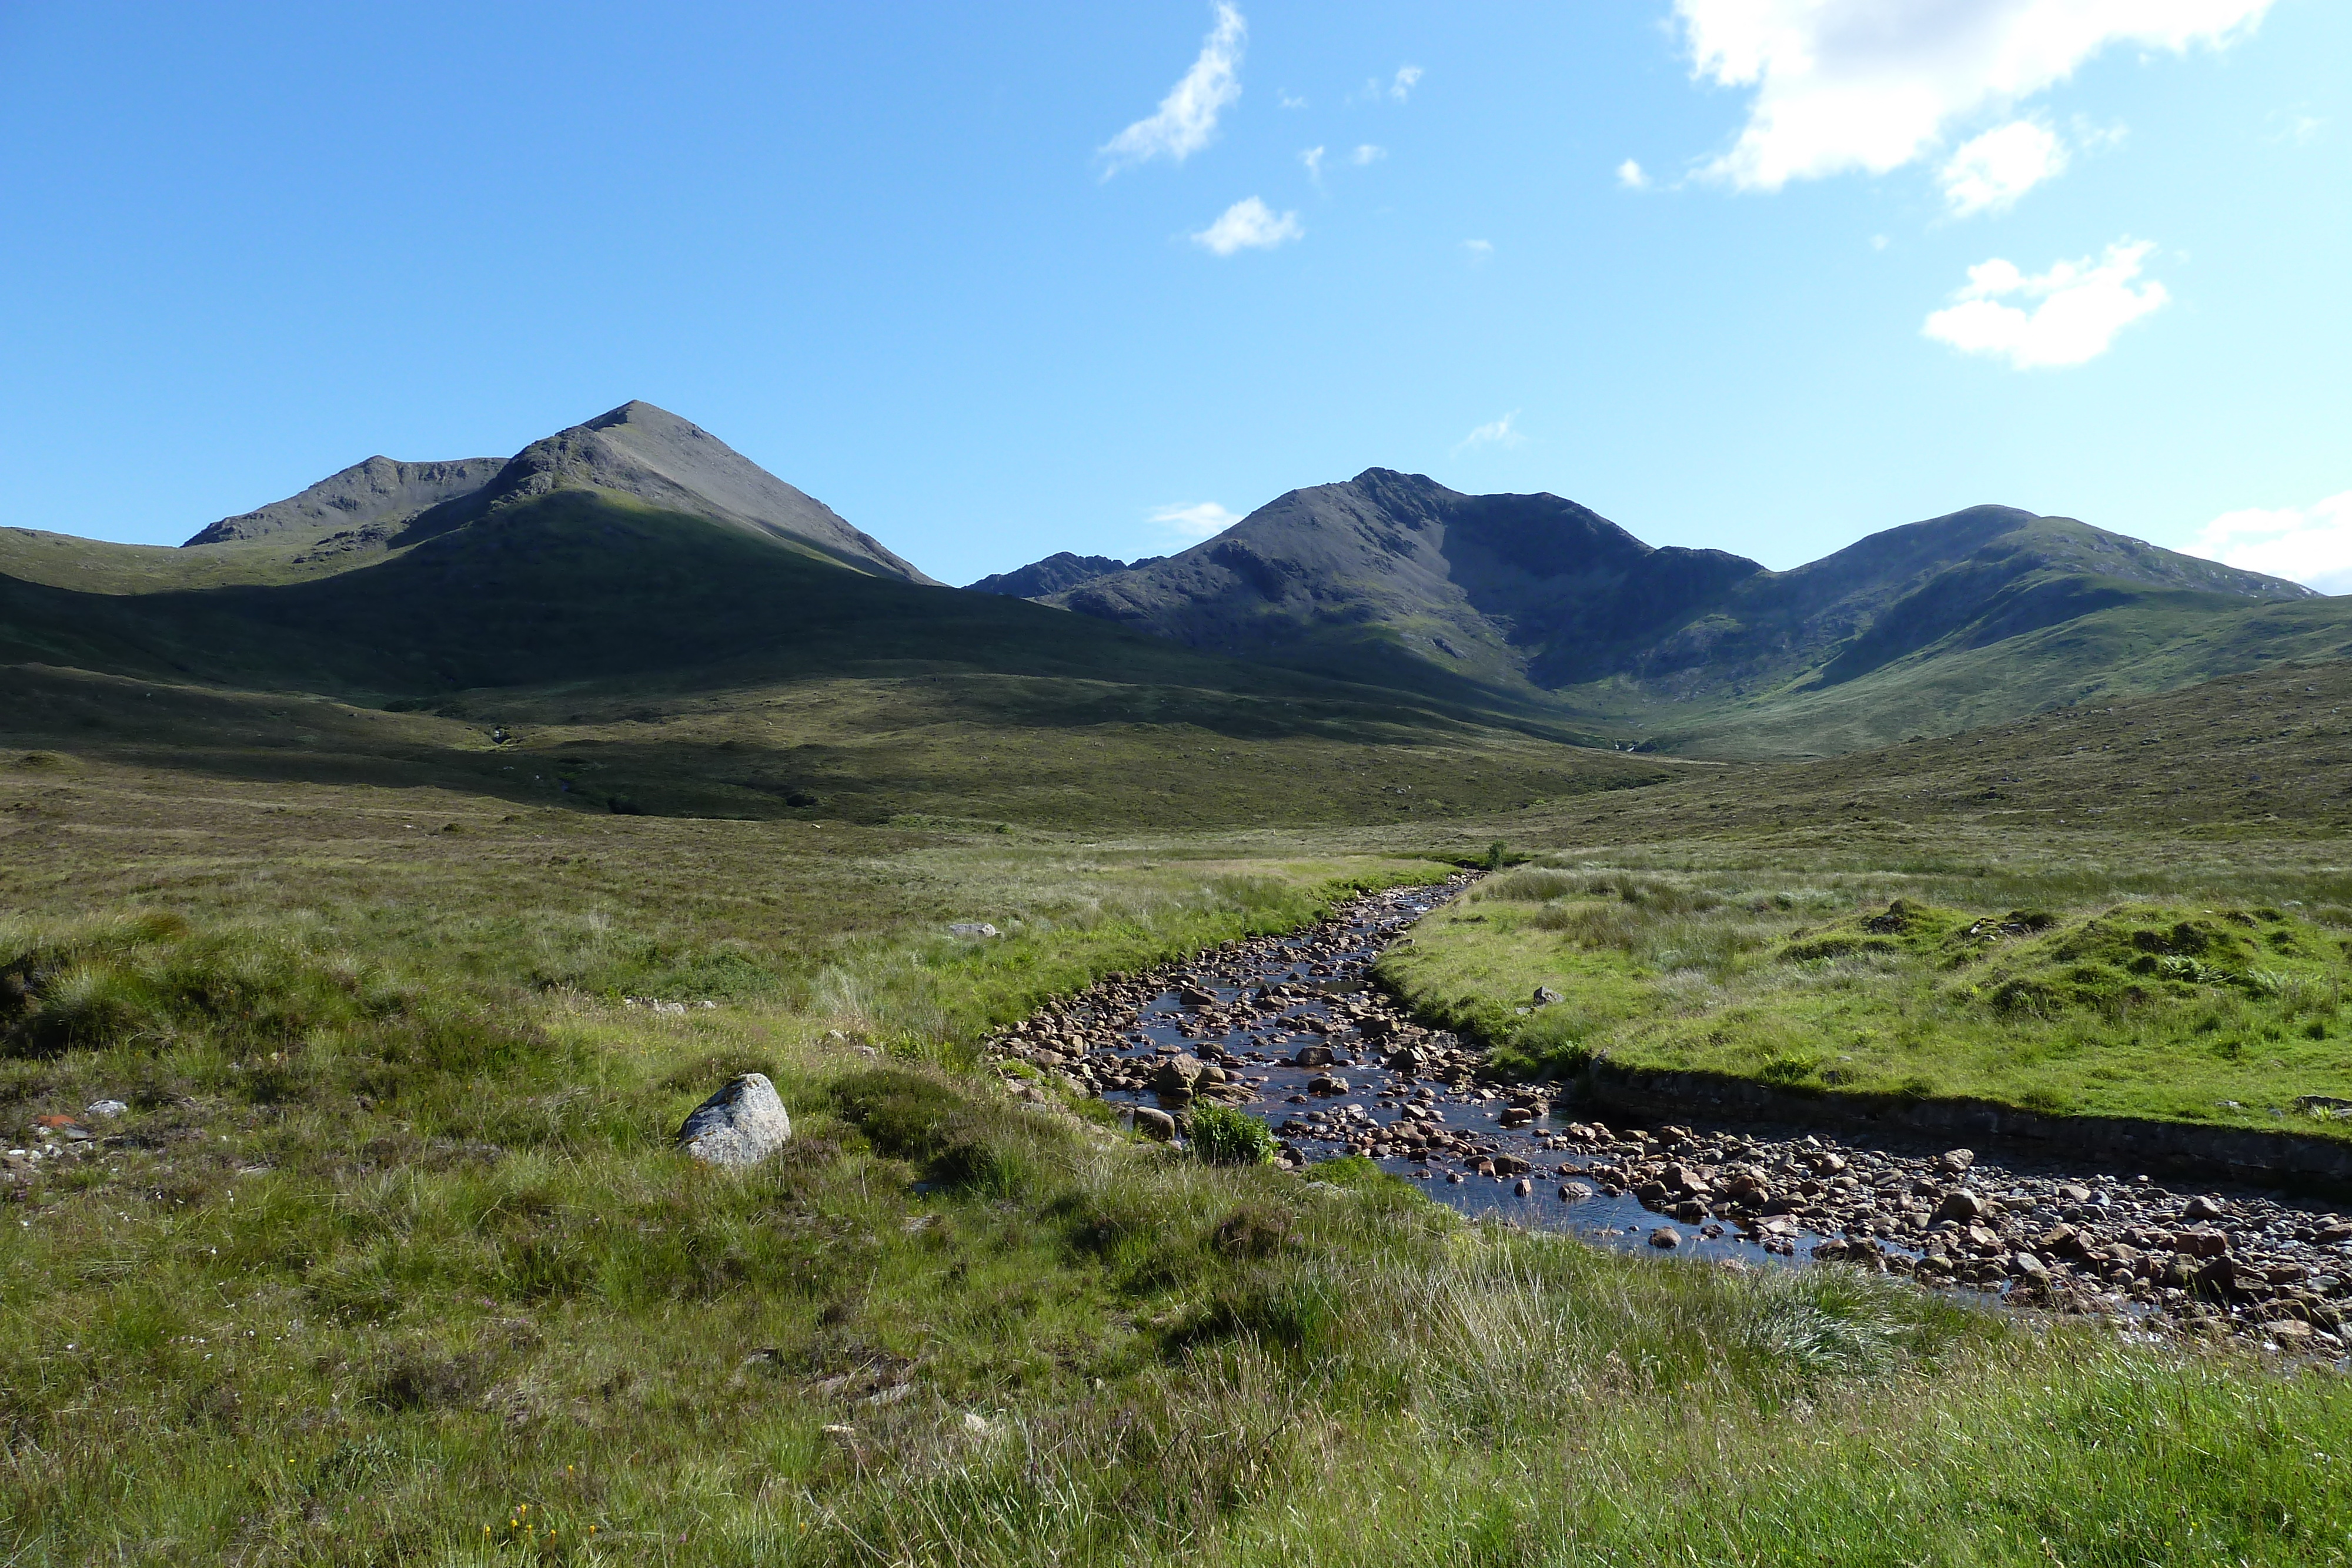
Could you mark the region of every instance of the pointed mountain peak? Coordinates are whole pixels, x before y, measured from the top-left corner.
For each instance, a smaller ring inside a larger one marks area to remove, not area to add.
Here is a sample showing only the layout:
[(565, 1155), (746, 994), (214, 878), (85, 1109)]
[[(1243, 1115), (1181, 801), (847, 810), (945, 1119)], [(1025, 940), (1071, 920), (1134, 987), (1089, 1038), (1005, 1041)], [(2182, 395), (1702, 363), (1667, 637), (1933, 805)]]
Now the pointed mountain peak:
[(699, 435), (708, 435), (689, 422), (656, 405), (639, 400), (632, 400), (585, 423), (575, 428), (600, 432), (625, 425), (640, 425)]
[(813, 497), (773, 476), (693, 423), (648, 402), (635, 400), (523, 449), (485, 491), (490, 506), (571, 486), (616, 491), (669, 510), (691, 513), (814, 549), (856, 570), (927, 584), (933, 580)]
[(807, 549), (861, 571), (929, 585), (933, 580), (823, 504), (774, 476), (691, 422), (649, 402), (635, 400), (530, 444), (510, 459), (475, 458), (436, 463), (407, 463), (373, 455), (281, 502), (212, 524), (186, 542), (194, 547), (275, 537), (281, 544), (316, 546), (331, 540), (327, 553), (352, 564), (364, 553), (395, 549), (478, 521), (499, 507), (567, 487), (603, 489)]

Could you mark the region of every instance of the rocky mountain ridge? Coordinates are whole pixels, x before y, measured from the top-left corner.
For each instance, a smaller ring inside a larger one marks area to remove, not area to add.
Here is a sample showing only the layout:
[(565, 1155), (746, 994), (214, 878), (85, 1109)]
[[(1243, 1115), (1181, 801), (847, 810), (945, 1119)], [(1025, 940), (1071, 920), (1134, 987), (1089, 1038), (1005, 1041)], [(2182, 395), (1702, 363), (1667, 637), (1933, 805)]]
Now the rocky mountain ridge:
[(563, 489), (598, 490), (669, 512), (702, 517), (861, 571), (928, 585), (935, 580), (808, 495), (765, 471), (697, 425), (650, 403), (635, 401), (532, 444), (508, 460), (473, 458), (414, 464), (373, 456), (280, 502), (212, 524), (187, 541), (184, 549), (268, 541), (298, 550), (297, 563), (404, 548), (482, 520), (503, 508)]
[(1727, 551), (1651, 546), (1589, 508), (1553, 495), (1465, 496), (1419, 476), (1373, 468), (1345, 483), (1290, 491), (1215, 538), (1165, 560), (1112, 572), (1040, 596), (1044, 601), (1228, 654), (1436, 686), (1469, 685), (1502, 697), (1587, 699), (1606, 685), (1609, 700), (1735, 703), (1832, 688), (1906, 662), (1986, 648), (2110, 610), (2155, 607), (2192, 619), (2315, 598), (2303, 586), (2174, 552), (2074, 520), (1983, 505), (1874, 534), (1824, 559), (1782, 573)]

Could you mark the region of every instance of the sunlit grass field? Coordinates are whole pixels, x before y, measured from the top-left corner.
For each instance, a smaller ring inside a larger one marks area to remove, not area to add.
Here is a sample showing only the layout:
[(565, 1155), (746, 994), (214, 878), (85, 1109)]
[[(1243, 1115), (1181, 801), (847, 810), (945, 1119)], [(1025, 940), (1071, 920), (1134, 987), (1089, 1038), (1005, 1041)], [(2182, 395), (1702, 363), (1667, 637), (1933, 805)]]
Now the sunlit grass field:
[[(136, 737), (0, 750), (0, 1111), (15, 1141), (42, 1114), (88, 1121), (100, 1150), (8, 1171), (0, 1216), (0, 1561), (1324, 1563), (2343, 1562), (2352, 1403), (2331, 1371), (1993, 1314), (1832, 1268), (1750, 1277), (1465, 1223), (1370, 1170), (1215, 1167), (1131, 1139), (1097, 1108), (981, 1070), (971, 1048), (988, 1026), (1094, 978), (1307, 920), (1349, 887), (1439, 876), (1501, 842), (1517, 865), (1459, 911), (1496, 967), (1554, 953), (1587, 965), (1569, 1003), (1615, 1028), (1686, 1031), (1716, 989), (1854, 1023), (1910, 1006), (2032, 1028), (2118, 1030), (2154, 1009), (2032, 995), (2046, 1021), (1951, 988), (2070, 984), (2080, 965), (2279, 1036), (2296, 1073), (2328, 1046), (2305, 1035), (2340, 906), (2325, 816), (2234, 808), (2161, 836), (1929, 810), (1843, 821), (1850, 775), (1760, 769), (1475, 810), (1307, 821), (1017, 819), (988, 793), (869, 821), (638, 816), (472, 783), (432, 759), (457, 720), (410, 714), (417, 753), (283, 736), (184, 765)], [(668, 1146), (686, 1111), (742, 1070), (775, 1079), (797, 1127), (786, 1155), (747, 1175), (701, 1170)], [(2099, 909), (2194, 904), (2230, 951), (2054, 955)], [(1941, 967), (1977, 915), (2022, 910), (2057, 922)], [(1880, 1062), (1833, 1033), (1806, 1046), (1809, 1081)], [(1506, 1009), (1496, 1021), (1530, 1069), (1560, 1044)], [(1863, 929), (1897, 897), (1927, 913), (1901, 933)], [(2139, 957), (2198, 957), (2218, 978), (2132, 969)], [(2230, 1067), (2250, 1106), (2270, 1069), (2251, 1054)], [(1407, 952), (1466, 952), (1428, 925)]]
[[(1801, 879), (1751, 868), (1634, 872), (1589, 859), (1506, 873), (1428, 921), (1381, 972), (1426, 1012), (1504, 1047), (1504, 1056), (1528, 1072), (1570, 1076), (1599, 1056), (1622, 1068), (1696, 1071), (1832, 1093), (1989, 1101), (2048, 1114), (2126, 1116), (2342, 1134), (2346, 1124), (2312, 1101), (2352, 1098), (2352, 1034), (2344, 1011), (2352, 877), (2331, 870), (2286, 878), (2306, 897), (2248, 903), (2241, 879), (2275, 894), (2280, 881), (2211, 864), (2158, 892), (2083, 886), (2072, 869), (2021, 902), (2015, 876), (1988, 889), (1965, 877), (1850, 872)], [(1547, 985), (1567, 999), (1531, 1008), (1535, 988)]]

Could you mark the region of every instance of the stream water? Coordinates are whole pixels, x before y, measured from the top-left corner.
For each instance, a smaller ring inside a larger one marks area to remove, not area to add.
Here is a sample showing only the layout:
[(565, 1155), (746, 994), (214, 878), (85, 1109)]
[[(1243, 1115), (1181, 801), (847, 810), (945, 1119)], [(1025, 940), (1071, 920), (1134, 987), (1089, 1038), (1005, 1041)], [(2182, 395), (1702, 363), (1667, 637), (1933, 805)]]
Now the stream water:
[(1648, 1130), (1602, 1122), (1538, 1087), (1507, 1088), (1483, 1072), (1477, 1051), (1450, 1035), (1423, 1030), (1369, 983), (1373, 964), (1424, 915), (1475, 880), (1463, 875), (1443, 885), (1397, 888), (1353, 899), (1328, 920), (1287, 937), (1243, 942), (1142, 977), (1118, 977), (1026, 1020), (992, 1045), (1162, 1126), (1193, 1099), (1169, 1081), (1210, 1064), (1198, 1092), (1262, 1117), (1282, 1138), (1286, 1161), (1302, 1168), (1340, 1155), (1361, 1155), (1458, 1211), (1630, 1249), (1654, 1248), (1751, 1267), (1832, 1255), (1912, 1275), (1928, 1288), (1972, 1287), (2045, 1306), (2167, 1322), (2196, 1321), (2333, 1355), (2352, 1333), (2352, 1218), (2328, 1204), (2245, 1187), (2208, 1194), (2011, 1150), (1986, 1158), (1869, 1136), (1832, 1137), (1803, 1127), (1716, 1124)]

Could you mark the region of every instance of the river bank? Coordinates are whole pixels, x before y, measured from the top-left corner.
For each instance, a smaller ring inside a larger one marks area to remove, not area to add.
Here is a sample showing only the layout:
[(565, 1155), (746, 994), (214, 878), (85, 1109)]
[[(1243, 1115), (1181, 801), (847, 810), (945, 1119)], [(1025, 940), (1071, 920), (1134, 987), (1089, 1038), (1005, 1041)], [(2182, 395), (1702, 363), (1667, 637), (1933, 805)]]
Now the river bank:
[(1243, 941), (1147, 974), (1113, 977), (1026, 1019), (989, 1044), (1016, 1077), (1037, 1071), (1128, 1109), (1139, 1128), (1172, 1136), (1197, 1102), (1234, 1104), (1273, 1124), (1294, 1169), (1344, 1155), (1367, 1158), (1457, 1210), (1622, 1246), (1713, 1258), (1739, 1267), (1814, 1258), (1995, 1295), (2010, 1304), (2131, 1319), (2153, 1327), (2246, 1335), (2279, 1345), (2339, 1354), (2352, 1291), (2352, 1216), (2327, 1203), (2236, 1183), (2204, 1191), (2105, 1161), (1996, 1142), (1979, 1149), (1947, 1146), (1894, 1129), (1872, 1134), (1759, 1117), (1641, 1126), (1580, 1102), (1570, 1085), (1504, 1082), (1460, 1037), (1423, 1026), (1369, 982), (1371, 965), (1422, 917), (1468, 886), (1466, 875), (1439, 887), (1398, 888), (1360, 896), (1301, 932)]

